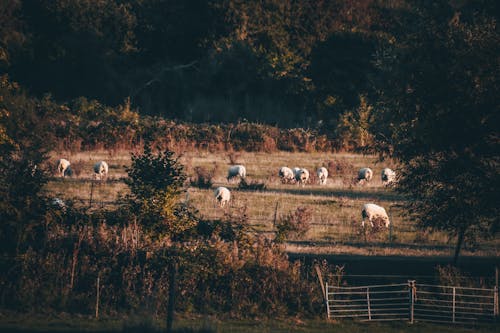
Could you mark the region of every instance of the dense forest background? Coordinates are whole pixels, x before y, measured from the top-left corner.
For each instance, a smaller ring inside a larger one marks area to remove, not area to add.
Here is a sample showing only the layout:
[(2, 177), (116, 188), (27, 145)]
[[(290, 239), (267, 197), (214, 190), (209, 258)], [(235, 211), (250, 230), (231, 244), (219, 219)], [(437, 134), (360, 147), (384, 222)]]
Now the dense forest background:
[(499, 7), (497, 1), (432, 1), (383, 0), (315, 1), (279, 0), (257, 1), (227, 0), (222, 1), (206, 0), (177, 1), (173, 0), (95, 0), (39, 0), (33, 1), (7, 0), (0, 3), (0, 71), (38, 97), (49, 94), (58, 102), (64, 103), (82, 96), (115, 107), (129, 97), (131, 106), (141, 114), (159, 116), (187, 122), (234, 122), (245, 120), (285, 127), (323, 128), (328, 131), (345, 131), (345, 122), (352, 121), (352, 111), (375, 104), (375, 93), (382, 88), (377, 80), (381, 75), (375, 61), (390, 47), (402, 42), (424, 26), (433, 25), (435, 30), (454, 21), (469, 22), (482, 18), (498, 19)]

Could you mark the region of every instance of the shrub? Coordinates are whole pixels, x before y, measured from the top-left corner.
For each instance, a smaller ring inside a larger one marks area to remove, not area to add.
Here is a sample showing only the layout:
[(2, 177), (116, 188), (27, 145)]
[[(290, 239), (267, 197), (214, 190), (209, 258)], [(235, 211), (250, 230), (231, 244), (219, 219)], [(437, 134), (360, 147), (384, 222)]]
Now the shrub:
[(127, 170), (129, 178), (125, 180), (130, 189), (131, 193), (128, 197), (130, 213), (135, 216), (148, 234), (154, 239), (160, 239), (166, 236), (173, 238), (180, 237), (182, 233), (194, 227), (196, 223), (196, 219), (191, 209), (180, 201), (181, 194), (185, 192), (184, 185), (186, 177), (183, 171), (183, 166), (173, 157), (174, 153), (169, 151), (153, 153), (149, 144), (145, 144), (143, 154), (139, 155), (132, 154), (132, 164)]
[(207, 169), (203, 167), (198, 166), (194, 168), (195, 177), (190, 178), (190, 182), (191, 186), (193, 186), (206, 189), (211, 188), (213, 184), (213, 179), (215, 174), (217, 170), (217, 166), (214, 162), (214, 167), (210, 170)]
[(252, 190), (261, 191), (265, 189), (266, 187), (265, 183), (256, 181), (251, 181), (249, 184), (245, 178), (242, 178), (238, 186), (238, 189), (243, 190)]
[(296, 238), (302, 236), (309, 230), (312, 219), (312, 211), (307, 207), (298, 207), (295, 212), (290, 212), (277, 223), (276, 228), (277, 228), (275, 241), (282, 242), (290, 238)]

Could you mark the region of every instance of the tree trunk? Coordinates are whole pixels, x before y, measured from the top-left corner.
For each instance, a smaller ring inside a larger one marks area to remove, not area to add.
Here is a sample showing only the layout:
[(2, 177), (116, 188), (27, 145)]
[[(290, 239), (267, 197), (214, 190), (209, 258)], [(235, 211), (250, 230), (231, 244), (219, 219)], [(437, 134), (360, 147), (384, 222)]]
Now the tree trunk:
[(465, 227), (461, 227), (459, 230), (457, 237), (457, 241), (455, 250), (453, 264), (456, 265), (458, 260), (459, 255), (463, 242), (466, 229)]

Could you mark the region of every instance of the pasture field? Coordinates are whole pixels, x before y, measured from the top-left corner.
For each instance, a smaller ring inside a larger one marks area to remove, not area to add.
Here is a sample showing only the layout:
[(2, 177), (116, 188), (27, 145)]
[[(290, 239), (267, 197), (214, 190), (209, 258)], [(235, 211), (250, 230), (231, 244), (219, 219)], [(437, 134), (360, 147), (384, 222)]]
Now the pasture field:
[[(372, 323), (363, 323), (348, 321), (336, 322), (323, 319), (316, 319), (302, 320), (297, 318), (265, 320), (258, 319), (244, 320), (219, 319), (212, 317), (195, 318), (179, 317), (174, 323), (173, 328), (174, 332), (183, 333), (224, 333), (228, 332), (235, 333), (297, 333), (301, 332), (320, 333), (332, 332), (353, 333), (364, 332), (375, 333), (408, 332), (412, 333), (425, 332), (461, 333), (474, 332), (499, 332), (499, 326), (494, 324), (465, 327), (424, 323), (418, 323), (410, 324), (406, 322)], [(26, 333), (45, 332), (98, 332), (103, 333), (120, 332), (125, 333), (137, 332), (150, 333), (163, 332), (165, 328), (164, 320), (134, 317), (126, 319), (107, 318), (99, 319), (81, 317), (75, 318), (68, 316), (62, 318), (20, 317), (14, 316), (8, 318), (0, 316), (0, 332)]]
[[(178, 155), (189, 178), (194, 176), (196, 166), (213, 171), (213, 186), (209, 189), (189, 187), (185, 199), (198, 210), (202, 217), (208, 219), (219, 219), (227, 215), (240, 216), (244, 214), (251, 231), (273, 237), (276, 222), (299, 207), (304, 207), (311, 213), (309, 230), (301, 237), (289, 239), (286, 244), (287, 251), (298, 254), (402, 255), (407, 256), (450, 256), (456, 240), (441, 232), (420, 231), (402, 215), (401, 203), (406, 199), (381, 183), (380, 171), (385, 167), (396, 168), (392, 162), (378, 162), (377, 156), (346, 153), (294, 153), (280, 152), (270, 153), (187, 151)], [(55, 171), (55, 161), (62, 157), (69, 159), (75, 173), (74, 177), (63, 179), (54, 176), (45, 189), (52, 195), (67, 199), (73, 199), (76, 203), (97, 207), (111, 207), (119, 203), (119, 198), (127, 193), (128, 189), (124, 181), (127, 176), (126, 169), (130, 164), (130, 151), (91, 151), (75, 153), (54, 152), (51, 159), (51, 166)], [(361, 207), (366, 202), (372, 202), (385, 207), (391, 219), (391, 228), (375, 233), (361, 228)], [(282, 184), (277, 174), (281, 166), (308, 168), (313, 182), (301, 187), (295, 184)], [(226, 181), (227, 169), (231, 162), (245, 165), (247, 170), (247, 183), (264, 184), (265, 188), (259, 191), (238, 189), (238, 181), (230, 182)], [(500, 257), (500, 239), (491, 239), (463, 249), (462, 255)], [(216, 206), (212, 191), (218, 186), (226, 186), (231, 190), (232, 198), (229, 207), (223, 209)], [(104, 182), (93, 181), (92, 165), (101, 160), (107, 161), (110, 168), (108, 180)], [(353, 181), (359, 169), (367, 166), (373, 169), (374, 175), (372, 182), (362, 185)], [(329, 174), (327, 185), (321, 186), (315, 182), (315, 170), (321, 166), (328, 167)]]

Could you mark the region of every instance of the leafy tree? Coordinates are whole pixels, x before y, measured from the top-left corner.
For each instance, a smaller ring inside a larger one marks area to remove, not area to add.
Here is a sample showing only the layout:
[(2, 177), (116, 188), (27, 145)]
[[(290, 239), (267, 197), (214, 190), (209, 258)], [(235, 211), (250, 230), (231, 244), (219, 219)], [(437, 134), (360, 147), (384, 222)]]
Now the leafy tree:
[(341, 110), (356, 107), (360, 103), (359, 94), (365, 94), (371, 90), (370, 81), (370, 76), (373, 76), (374, 69), (372, 61), (375, 50), (376, 40), (363, 33), (337, 33), (330, 36), (330, 38), (324, 42), (317, 44), (312, 53), (309, 74), (316, 88), (319, 101), (332, 97), (336, 100), (335, 107)]
[(498, 130), (500, 119), (498, 100), (500, 93), (500, 37), (496, 20), (483, 11), (449, 7), (446, 2), (425, 3), (408, 13), (413, 21), (413, 28), (406, 31), (392, 47), (380, 51), (377, 63), (383, 73), (380, 94), (381, 102), (372, 131), (376, 133), (379, 146), (385, 153), (401, 161), (401, 176), (398, 187), (401, 192), (408, 194), (407, 211), (409, 216), (419, 221), (421, 227), (445, 231), (457, 237), (454, 259), (456, 263), (464, 241), (474, 242), (479, 237), (493, 237), (499, 230), (498, 218), (499, 214), (498, 202), (500, 183), (498, 168), (500, 164)]
[(368, 103), (366, 96), (360, 96), (360, 105), (357, 109), (346, 111), (339, 116), (337, 127), (336, 125), (335, 135), (339, 143), (340, 148), (347, 150), (353, 150), (356, 148), (364, 148), (365, 150), (374, 145), (373, 136), (370, 130), (370, 126), (373, 116), (373, 106)]
[(22, 30), (22, 21), (19, 14), (21, 6), (20, 0), (6, 0), (1, 2), (0, 3), (0, 72), (10, 65), (13, 58), (15, 58), (16, 53), (23, 45), (26, 40), (26, 37)]
[(23, 33), (28, 37), (22, 52), (18, 52), (19, 56), (12, 60), (9, 72), (16, 80), (36, 93), (41, 94), (50, 92), (60, 99), (72, 98), (83, 94), (88, 97), (99, 97), (109, 102), (119, 102), (124, 99), (120, 95), (123, 88), (124, 70), (121, 66), (128, 56), (136, 53), (134, 30), (136, 21), (128, 2), (108, 0), (91, 2), (82, 0), (68, 1), (58, 0), (54, 1), (36, 0), (34, 1), (23, 1), (17, 17), (23, 22)]
[(27, 97), (19, 88), (17, 84), (10, 81), (7, 76), (0, 76), (0, 83), (0, 223), (0, 252), (11, 256), (21, 254), (29, 247), (35, 248), (40, 246), (41, 234), (43, 227), (43, 216), (45, 209), (45, 200), (42, 193), (42, 189), (47, 180), (47, 176), (43, 169), (43, 164), (47, 159), (47, 149), (50, 143), (44, 135), (45, 129), (45, 122), (40, 118), (41, 106), (37, 100)]
[(132, 212), (152, 239), (161, 240), (165, 238), (178, 239), (186, 231), (194, 227), (196, 223), (195, 215), (188, 206), (181, 202), (181, 195), (185, 193), (184, 184), (186, 177), (183, 171), (183, 166), (173, 157), (174, 153), (169, 151), (153, 153), (150, 144), (146, 143), (142, 154), (133, 154), (131, 166), (127, 170), (129, 178), (127, 182), (131, 192), (129, 199)]

